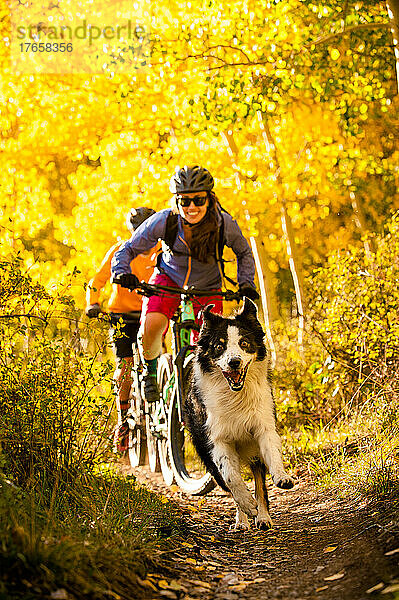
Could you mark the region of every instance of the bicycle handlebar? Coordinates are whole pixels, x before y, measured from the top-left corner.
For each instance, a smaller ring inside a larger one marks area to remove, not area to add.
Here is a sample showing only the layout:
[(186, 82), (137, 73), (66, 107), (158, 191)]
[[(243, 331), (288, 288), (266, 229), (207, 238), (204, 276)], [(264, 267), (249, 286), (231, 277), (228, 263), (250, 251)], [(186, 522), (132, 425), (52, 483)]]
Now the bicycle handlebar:
[[(160, 295), (163, 291), (175, 295), (185, 296), (189, 298), (200, 297), (220, 297), (228, 301), (241, 300), (243, 296), (239, 291), (227, 290), (225, 292), (216, 290), (203, 290), (192, 288), (194, 287), (186, 288), (174, 287), (165, 285), (151, 284), (142, 281), (137, 288), (131, 287), (128, 288), (134, 290), (139, 294), (147, 296), (156, 295)], [(113, 278), (113, 283), (118, 283), (118, 279), (117, 276)]]

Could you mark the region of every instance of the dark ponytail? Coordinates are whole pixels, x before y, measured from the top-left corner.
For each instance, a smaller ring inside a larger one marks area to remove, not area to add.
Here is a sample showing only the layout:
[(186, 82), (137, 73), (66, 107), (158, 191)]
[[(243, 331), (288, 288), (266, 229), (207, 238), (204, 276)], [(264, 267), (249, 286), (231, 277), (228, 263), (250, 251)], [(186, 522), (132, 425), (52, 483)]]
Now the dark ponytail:
[(203, 263), (209, 263), (214, 262), (216, 255), (216, 248), (219, 228), (218, 222), (217, 199), (214, 191), (207, 191), (208, 195), (209, 203), (207, 211), (203, 219), (197, 224), (190, 226), (192, 236), (190, 246), (192, 257)]

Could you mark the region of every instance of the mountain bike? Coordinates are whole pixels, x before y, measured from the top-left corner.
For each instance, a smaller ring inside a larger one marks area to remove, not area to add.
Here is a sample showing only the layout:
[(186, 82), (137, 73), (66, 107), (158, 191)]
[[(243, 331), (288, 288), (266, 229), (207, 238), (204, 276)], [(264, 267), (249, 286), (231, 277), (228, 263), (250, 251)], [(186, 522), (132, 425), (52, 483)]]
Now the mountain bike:
[[(146, 404), (142, 389), (142, 374), (143, 368), (137, 343), (132, 343), (132, 350), (133, 355), (131, 373), (132, 382), (129, 397), (129, 408), (126, 414), (126, 422), (128, 426), (127, 450), (124, 454), (128, 459), (131, 466), (136, 467), (148, 464), (152, 472), (160, 471), (160, 465), (155, 442), (155, 449), (152, 433), (150, 416), (151, 410)], [(115, 315), (111, 316), (111, 313), (100, 313), (99, 320), (106, 322), (115, 329), (115, 335), (118, 335), (118, 326), (115, 320)], [(129, 314), (121, 314), (120, 317), (124, 323), (135, 322), (129, 318)]]
[[(229, 290), (225, 292), (181, 288), (151, 284), (141, 282), (136, 292), (147, 296), (163, 294), (180, 295), (181, 305), (172, 320), (172, 353), (163, 353), (158, 360), (157, 377), (160, 393), (159, 402), (151, 403), (142, 402), (140, 411), (136, 408), (136, 415), (144, 409), (146, 424), (145, 432), (150, 466), (158, 469), (158, 462), (166, 484), (171, 485), (175, 481), (183, 491), (195, 495), (204, 495), (215, 487), (214, 481), (203, 465), (194, 448), (184, 421), (184, 399), (189, 386), (195, 347), (191, 340), (193, 331), (200, 331), (194, 315), (192, 298), (219, 296), (228, 301), (239, 301), (241, 297), (240, 293)], [(138, 465), (140, 463), (140, 444), (144, 436), (143, 428), (139, 433), (135, 428), (135, 443), (134, 450)], [(134, 419), (135, 427), (142, 421)]]

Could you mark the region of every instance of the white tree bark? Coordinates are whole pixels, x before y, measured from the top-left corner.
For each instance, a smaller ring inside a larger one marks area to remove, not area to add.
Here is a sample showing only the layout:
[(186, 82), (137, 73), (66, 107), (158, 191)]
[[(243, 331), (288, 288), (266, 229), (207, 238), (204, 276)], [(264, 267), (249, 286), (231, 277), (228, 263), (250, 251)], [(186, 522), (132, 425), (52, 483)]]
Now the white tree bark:
[(393, 46), (395, 57), (396, 64), (396, 68), (397, 90), (399, 95), (399, 0), (386, 0), (387, 8), (392, 27), (391, 28), (393, 40)]
[[(286, 246), (290, 269), (293, 280), (299, 318), (298, 337), (298, 343), (300, 351), (303, 351), (304, 317), (304, 310), (305, 302), (303, 277), (295, 241), (293, 229), (290, 217), (287, 210), (287, 206), (286, 197), (280, 198), (281, 206), (281, 215), (282, 227), (286, 242)], [(269, 127), (261, 112), (257, 110), (257, 115), (267, 154), (273, 153), (273, 160), (277, 169), (277, 179), (280, 184), (283, 184), (280, 165), (275, 146)]]

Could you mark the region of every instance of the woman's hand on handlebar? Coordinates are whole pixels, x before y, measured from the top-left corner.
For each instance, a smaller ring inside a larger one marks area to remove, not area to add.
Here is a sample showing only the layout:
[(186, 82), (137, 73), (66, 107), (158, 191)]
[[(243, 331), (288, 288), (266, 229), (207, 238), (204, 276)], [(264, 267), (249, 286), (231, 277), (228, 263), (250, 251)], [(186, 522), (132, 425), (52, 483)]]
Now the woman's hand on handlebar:
[(242, 298), (247, 297), (252, 300), (258, 300), (259, 298), (259, 294), (255, 288), (251, 285), (248, 283), (243, 283), (239, 285), (239, 293)]
[(131, 273), (125, 273), (113, 276), (111, 282), (117, 284), (121, 285), (121, 286), (132, 290), (138, 288), (140, 285), (140, 281), (137, 276)]

